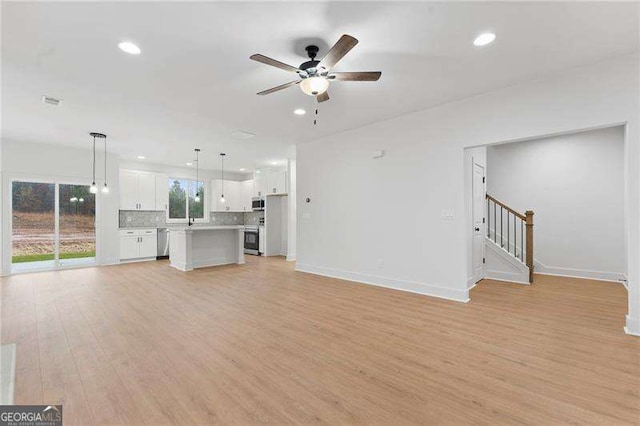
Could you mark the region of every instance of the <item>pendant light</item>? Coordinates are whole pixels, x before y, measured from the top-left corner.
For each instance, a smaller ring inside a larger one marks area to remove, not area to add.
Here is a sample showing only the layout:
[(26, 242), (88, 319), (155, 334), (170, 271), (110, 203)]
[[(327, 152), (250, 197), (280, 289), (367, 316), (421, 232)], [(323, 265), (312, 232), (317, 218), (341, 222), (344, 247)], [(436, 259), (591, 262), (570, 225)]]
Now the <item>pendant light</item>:
[(95, 180), (96, 168), (96, 138), (106, 138), (106, 135), (105, 135), (101, 133), (93, 132), (89, 133), (91, 134), (89, 135), (93, 137), (93, 172), (92, 177), (93, 177), (91, 186), (90, 187), (90, 193), (95, 194), (98, 192), (98, 191)]
[(221, 193), (220, 202), (225, 203), (224, 190), (224, 159), (226, 154), (224, 153), (220, 153), (221, 161), (221, 178), (222, 176), (221, 183)]
[(104, 195), (109, 193), (109, 189), (107, 183), (107, 154), (106, 139), (106, 135), (102, 134), (102, 136), (97, 136), (99, 137), (103, 137), (104, 139), (104, 185), (101, 191)]
[(200, 149), (194, 149), (196, 155), (196, 193), (194, 199), (195, 202), (198, 203), (201, 201), (200, 193), (199, 176), (199, 155)]

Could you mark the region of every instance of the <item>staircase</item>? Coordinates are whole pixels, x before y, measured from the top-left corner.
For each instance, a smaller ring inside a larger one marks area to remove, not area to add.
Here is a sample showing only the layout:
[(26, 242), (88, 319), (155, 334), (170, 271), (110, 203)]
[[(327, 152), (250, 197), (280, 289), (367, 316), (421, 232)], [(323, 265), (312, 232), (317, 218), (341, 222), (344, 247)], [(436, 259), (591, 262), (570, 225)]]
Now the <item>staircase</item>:
[(486, 197), (487, 211), (487, 233), (485, 242), (489, 252), (495, 255), (498, 262), (502, 262), (505, 267), (510, 267), (514, 274), (523, 273), (528, 276), (528, 282), (533, 283), (534, 260), (533, 255), (533, 220), (534, 212), (529, 210), (523, 214), (508, 206), (487, 193)]

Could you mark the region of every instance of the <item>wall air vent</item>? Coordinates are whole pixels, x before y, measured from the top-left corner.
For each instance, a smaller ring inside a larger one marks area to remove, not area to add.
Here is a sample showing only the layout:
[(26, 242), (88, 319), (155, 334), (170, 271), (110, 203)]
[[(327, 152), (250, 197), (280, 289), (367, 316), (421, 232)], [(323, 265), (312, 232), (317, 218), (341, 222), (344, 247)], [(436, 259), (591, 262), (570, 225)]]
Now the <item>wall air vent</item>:
[(62, 104), (62, 100), (47, 96), (42, 96), (42, 102), (45, 104), (47, 104), (55, 106), (59, 106)]
[(236, 138), (237, 139), (249, 139), (255, 137), (255, 134), (248, 132), (240, 130), (236, 130), (231, 133), (232, 137)]

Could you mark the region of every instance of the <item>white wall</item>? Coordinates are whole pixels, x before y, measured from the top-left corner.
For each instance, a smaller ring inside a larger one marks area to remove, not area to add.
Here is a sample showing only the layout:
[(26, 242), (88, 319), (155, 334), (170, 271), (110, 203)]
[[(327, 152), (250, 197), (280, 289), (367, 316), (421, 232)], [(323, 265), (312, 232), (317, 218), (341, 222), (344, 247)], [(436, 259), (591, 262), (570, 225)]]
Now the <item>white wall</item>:
[[(85, 150), (44, 144), (28, 143), (3, 140), (2, 147), (2, 192), (6, 198), (11, 195), (11, 179), (34, 179), (84, 182), (89, 185), (92, 179), (92, 149)], [(96, 202), (97, 227), (96, 231), (97, 243), (97, 263), (102, 264), (119, 263), (118, 211), (119, 199), (118, 187), (119, 165), (118, 156), (109, 154), (107, 160), (107, 175), (110, 192), (107, 196), (98, 191)], [(3, 247), (2, 270), (3, 274), (10, 274), (11, 221), (10, 203), (4, 201), (2, 213), (2, 243)], [(104, 159), (101, 148), (96, 151), (96, 181), (99, 188), (104, 184)], [(91, 146), (88, 136), (87, 147)]]
[(626, 272), (626, 260), (624, 238), (624, 126), (609, 128), (536, 140), (491, 146), (488, 149), (487, 187), (490, 194), (521, 212), (534, 210), (534, 257), (537, 264), (534, 271), (538, 272), (618, 281)]
[[(330, 136), (297, 146), (298, 227), (297, 268), (303, 270), (464, 301), (468, 299), (467, 278), (467, 233), (464, 215), (463, 148), (555, 134), (627, 122), (625, 152), (626, 218), (640, 218), (638, 174), (639, 139), (638, 134), (638, 55), (629, 55), (593, 65), (570, 70), (550, 77), (407, 115), (343, 133)], [(640, 333), (640, 294), (638, 241), (640, 236), (637, 220), (628, 220), (625, 227), (628, 249), (629, 305), (628, 332)], [(440, 220), (441, 209), (456, 210), (456, 220)], [(374, 160), (371, 153), (379, 148), (387, 151), (383, 158)], [(309, 196), (312, 203), (303, 202)]]

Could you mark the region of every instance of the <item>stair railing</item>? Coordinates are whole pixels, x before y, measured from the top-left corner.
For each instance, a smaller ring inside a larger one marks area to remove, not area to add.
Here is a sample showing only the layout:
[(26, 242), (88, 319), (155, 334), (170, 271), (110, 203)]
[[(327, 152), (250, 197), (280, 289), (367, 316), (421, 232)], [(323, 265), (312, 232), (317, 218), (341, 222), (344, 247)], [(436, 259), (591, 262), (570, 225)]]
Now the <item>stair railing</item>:
[(486, 195), (487, 209), (487, 237), (517, 259), (524, 263), (529, 269), (529, 282), (533, 283), (533, 276), (534, 264), (533, 255), (534, 251), (533, 246), (533, 211), (528, 210), (523, 214), (510, 207), (488, 194)]

